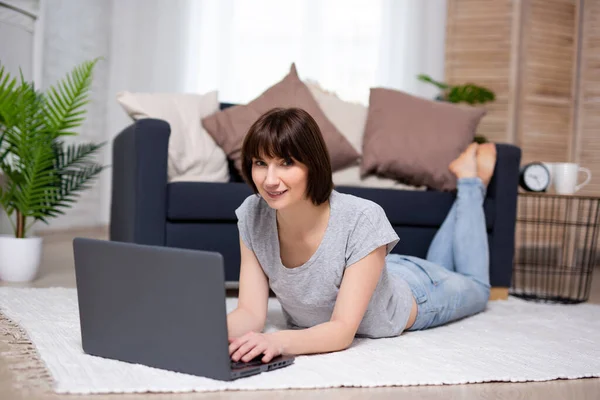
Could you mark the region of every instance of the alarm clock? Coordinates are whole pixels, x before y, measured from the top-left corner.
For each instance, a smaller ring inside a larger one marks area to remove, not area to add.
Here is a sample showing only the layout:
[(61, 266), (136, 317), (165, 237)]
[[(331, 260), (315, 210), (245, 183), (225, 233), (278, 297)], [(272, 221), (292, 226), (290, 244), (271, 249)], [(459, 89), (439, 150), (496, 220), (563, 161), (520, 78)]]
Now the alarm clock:
[(521, 187), (527, 191), (534, 192), (545, 192), (550, 184), (551, 177), (550, 172), (546, 166), (540, 162), (533, 162), (523, 166), (520, 171), (520, 178), (519, 183)]

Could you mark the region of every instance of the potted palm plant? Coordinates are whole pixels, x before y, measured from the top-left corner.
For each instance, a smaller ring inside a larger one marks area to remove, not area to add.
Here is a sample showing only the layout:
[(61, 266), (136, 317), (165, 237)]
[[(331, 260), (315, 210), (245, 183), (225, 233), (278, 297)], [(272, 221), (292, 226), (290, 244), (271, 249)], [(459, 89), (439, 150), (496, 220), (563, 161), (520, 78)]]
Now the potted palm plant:
[(31, 227), (37, 220), (47, 224), (50, 219), (62, 214), (76, 202), (79, 192), (89, 187), (93, 179), (105, 168), (94, 161), (94, 156), (105, 143), (67, 143), (64, 138), (76, 135), (75, 129), (83, 123), (92, 80), (92, 71), (99, 59), (77, 65), (66, 77), (44, 92), (37, 91), (32, 82), (26, 82), (21, 74), (20, 80), (11, 77), (0, 64), (0, 168), (4, 176), (0, 191), (0, 203), (11, 222), (15, 234), (0, 236), (0, 280), (17, 282), (33, 280), (38, 272), (41, 257), (42, 239), (31, 234)]

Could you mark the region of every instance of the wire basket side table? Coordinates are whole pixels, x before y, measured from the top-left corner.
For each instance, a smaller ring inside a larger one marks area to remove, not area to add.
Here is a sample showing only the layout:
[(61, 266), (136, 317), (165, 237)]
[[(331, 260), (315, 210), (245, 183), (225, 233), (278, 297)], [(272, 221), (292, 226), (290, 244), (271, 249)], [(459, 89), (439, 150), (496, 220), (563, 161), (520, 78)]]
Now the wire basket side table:
[(515, 240), (515, 252), (512, 284), (510, 290), (511, 295), (535, 301), (572, 304), (584, 302), (589, 299), (593, 270), (597, 262), (597, 250), (600, 221), (600, 198), (587, 196), (560, 195), (533, 193), (519, 193)]

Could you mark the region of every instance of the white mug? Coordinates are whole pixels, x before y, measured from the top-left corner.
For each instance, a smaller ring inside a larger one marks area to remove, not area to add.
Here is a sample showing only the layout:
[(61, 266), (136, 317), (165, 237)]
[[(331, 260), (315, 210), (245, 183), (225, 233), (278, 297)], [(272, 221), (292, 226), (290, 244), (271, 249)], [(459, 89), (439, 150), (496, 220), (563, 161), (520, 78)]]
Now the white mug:
[[(551, 163), (551, 178), (555, 190), (557, 194), (564, 194), (566, 195), (575, 193), (590, 182), (592, 175), (589, 169), (582, 167), (575, 163)], [(587, 176), (583, 183), (578, 184), (579, 172), (584, 172)]]

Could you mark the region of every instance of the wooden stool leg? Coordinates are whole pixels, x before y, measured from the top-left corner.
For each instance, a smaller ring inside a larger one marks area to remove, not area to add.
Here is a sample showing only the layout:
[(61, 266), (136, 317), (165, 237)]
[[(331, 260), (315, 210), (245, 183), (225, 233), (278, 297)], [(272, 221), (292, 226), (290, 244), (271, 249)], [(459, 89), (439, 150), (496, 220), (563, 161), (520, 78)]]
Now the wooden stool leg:
[(505, 287), (492, 287), (490, 292), (490, 296), (489, 300), (507, 300), (509, 292), (509, 288)]

